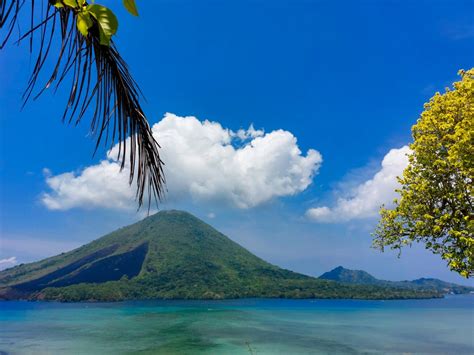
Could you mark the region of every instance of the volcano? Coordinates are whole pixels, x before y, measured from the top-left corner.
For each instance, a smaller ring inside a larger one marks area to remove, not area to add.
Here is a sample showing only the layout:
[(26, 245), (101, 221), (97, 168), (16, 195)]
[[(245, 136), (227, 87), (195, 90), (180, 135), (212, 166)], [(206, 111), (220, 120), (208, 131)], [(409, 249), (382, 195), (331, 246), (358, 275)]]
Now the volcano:
[(111, 301), (157, 299), (213, 299), (258, 297), (273, 298), (347, 298), (370, 299), (419, 298), (441, 297), (440, 293), (433, 290), (409, 289), (384, 285), (353, 285), (315, 278), (280, 268), (261, 259), (193, 215), (182, 211), (161, 211), (134, 224), (117, 230), (77, 249), (33, 263), (19, 265), (0, 272), (0, 299), (56, 300), (61, 301)]

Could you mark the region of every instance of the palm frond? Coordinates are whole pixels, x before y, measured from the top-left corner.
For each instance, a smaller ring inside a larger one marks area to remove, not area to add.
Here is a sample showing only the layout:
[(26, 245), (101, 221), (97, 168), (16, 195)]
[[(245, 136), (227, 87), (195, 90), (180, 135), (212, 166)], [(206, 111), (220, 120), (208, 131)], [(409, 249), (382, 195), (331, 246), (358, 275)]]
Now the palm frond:
[[(66, 78), (71, 82), (68, 99), (62, 119), (70, 123), (78, 124), (85, 116), (92, 114), (90, 130), (97, 138), (94, 154), (102, 142), (111, 146), (118, 142), (119, 147), (117, 159), (120, 163), (122, 170), (127, 164), (130, 170), (129, 183), (137, 182), (136, 197), (140, 208), (143, 204), (144, 198), (148, 198), (148, 209), (153, 198), (157, 203), (163, 197), (165, 182), (162, 161), (159, 154), (159, 146), (154, 137), (140, 103), (141, 92), (130, 73), (126, 63), (120, 55), (112, 40), (110, 46), (101, 45), (97, 21), (91, 28), (86, 38), (76, 28), (76, 15), (72, 9), (65, 7), (58, 9), (51, 5), (48, 1), (44, 1), (42, 15), (38, 24), (33, 24), (35, 5), (34, 0), (32, 0), (30, 29), (19, 36), (19, 43), (29, 37), (31, 51), (33, 47), (33, 35), (38, 34), (38, 45), (36, 58), (32, 73), (23, 96), (24, 105), (31, 99), (47, 59), (50, 55), (53, 42), (58, 39), (60, 44), (57, 61), (47, 83), (33, 96), (34, 100), (55, 83), (55, 91)], [(18, 15), (25, 2), (20, 0), (0, 1), (0, 23), (2, 28), (6, 25), (7, 33), (1, 47), (9, 40), (14, 29), (18, 24)]]

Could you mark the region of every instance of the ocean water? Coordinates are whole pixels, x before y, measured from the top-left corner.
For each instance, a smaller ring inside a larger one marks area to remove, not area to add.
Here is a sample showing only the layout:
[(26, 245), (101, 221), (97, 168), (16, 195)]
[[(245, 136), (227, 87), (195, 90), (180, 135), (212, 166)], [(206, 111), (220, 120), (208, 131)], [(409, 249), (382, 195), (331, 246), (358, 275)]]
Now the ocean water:
[(233, 354), (474, 354), (474, 295), (463, 295), (431, 300), (375, 301), (339, 300), (265, 300), (261, 299), (214, 301), (157, 301), (114, 303), (82, 303), (0, 302), (0, 354)]

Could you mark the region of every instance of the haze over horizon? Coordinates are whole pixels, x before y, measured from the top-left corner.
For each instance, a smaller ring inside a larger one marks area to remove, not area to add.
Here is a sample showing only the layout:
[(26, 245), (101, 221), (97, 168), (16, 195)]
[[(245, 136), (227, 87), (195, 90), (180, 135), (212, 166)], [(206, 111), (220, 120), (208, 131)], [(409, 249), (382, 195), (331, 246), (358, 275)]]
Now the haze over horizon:
[[(369, 247), (379, 205), (392, 203), (397, 177), (405, 167), (411, 128), (431, 95), (458, 80), (457, 70), (471, 68), (474, 55), (474, 3), (459, 1), (452, 2), (346, 3), (347, 11), (340, 13), (338, 4), (306, 1), (258, 2), (142, 2), (139, 19), (128, 16), (111, 0), (102, 2), (117, 11), (121, 24), (116, 41), (146, 97), (145, 107), (155, 136), (162, 147), (168, 191), (159, 209), (177, 209), (190, 211), (260, 257), (276, 265), (316, 277), (337, 266), (365, 270), (379, 279), (400, 280), (430, 277), (468, 285), (474, 284), (449, 271), (444, 261), (419, 246), (403, 250), (400, 259), (395, 252), (381, 253)], [(65, 93), (47, 94), (21, 109), (21, 95), (33, 65), (26, 46), (10, 46), (0, 58), (0, 135), (0, 269), (64, 252), (146, 216), (146, 209), (137, 212), (133, 188), (127, 187), (127, 173), (119, 174), (114, 154), (103, 147), (92, 159), (93, 142), (84, 123), (74, 129), (60, 122)], [(21, 130), (24, 141), (18, 144), (16, 132)], [(135, 38), (148, 38), (147, 46)]]

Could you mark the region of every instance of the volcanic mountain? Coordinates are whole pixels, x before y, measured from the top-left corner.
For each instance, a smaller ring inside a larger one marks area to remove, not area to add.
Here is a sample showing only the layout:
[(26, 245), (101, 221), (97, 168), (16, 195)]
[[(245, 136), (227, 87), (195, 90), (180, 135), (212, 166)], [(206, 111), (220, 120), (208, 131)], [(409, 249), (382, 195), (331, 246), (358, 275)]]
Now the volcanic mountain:
[(433, 290), (407, 289), (382, 285), (352, 285), (314, 278), (274, 266), (257, 257), (207, 224), (188, 213), (180, 211), (162, 211), (139, 222), (117, 230), (77, 249), (33, 263), (19, 265), (0, 272), (0, 299), (18, 299), (76, 301), (107, 301), (149, 299), (209, 299), (257, 297), (313, 298), (347, 298), (374, 299), (442, 297), (440, 293)]

